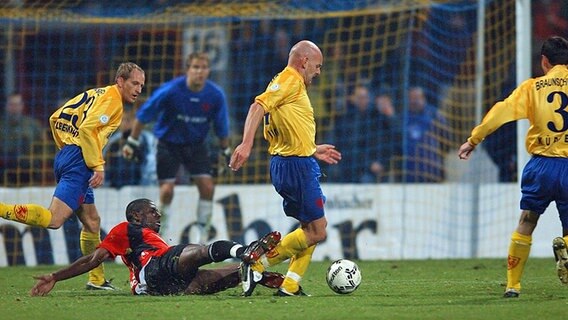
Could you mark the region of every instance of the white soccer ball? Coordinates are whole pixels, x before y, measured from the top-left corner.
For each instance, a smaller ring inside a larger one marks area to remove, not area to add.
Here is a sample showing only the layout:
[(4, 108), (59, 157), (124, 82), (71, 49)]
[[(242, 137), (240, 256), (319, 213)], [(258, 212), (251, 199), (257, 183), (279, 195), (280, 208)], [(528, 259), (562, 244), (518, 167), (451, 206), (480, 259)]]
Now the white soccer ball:
[(357, 264), (352, 261), (345, 259), (340, 259), (333, 262), (327, 270), (326, 278), (328, 286), (335, 292), (341, 294), (346, 294), (354, 292), (360, 286), (362, 278), (361, 272)]

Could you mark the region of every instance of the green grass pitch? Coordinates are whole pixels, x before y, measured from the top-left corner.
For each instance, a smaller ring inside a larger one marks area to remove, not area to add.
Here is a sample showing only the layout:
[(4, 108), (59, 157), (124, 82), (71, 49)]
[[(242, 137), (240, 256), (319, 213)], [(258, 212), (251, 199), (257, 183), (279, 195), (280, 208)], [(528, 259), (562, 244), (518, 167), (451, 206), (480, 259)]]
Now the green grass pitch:
[(568, 286), (562, 286), (556, 276), (553, 258), (543, 259), (531, 258), (526, 266), (521, 297), (517, 299), (502, 299), (506, 275), (506, 259), (378, 261), (357, 261), (362, 271), (363, 278), (361, 286), (353, 294), (339, 295), (332, 292), (325, 283), (325, 272), (330, 262), (313, 262), (303, 282), (304, 288), (312, 297), (273, 297), (271, 290), (260, 286), (250, 298), (240, 297), (240, 288), (234, 288), (211, 296), (177, 296), (159, 297), (130, 295), (127, 282), (128, 277), (126, 267), (113, 263), (106, 263), (106, 275), (115, 279), (113, 283), (123, 290), (115, 292), (85, 291), (86, 275), (58, 283), (48, 297), (29, 297), (28, 291), (35, 282), (31, 276), (54, 271), (54, 266), (0, 268), (0, 319), (94, 319), (98, 320), (119, 319), (287, 319), (301, 320), (322, 319), (549, 319), (564, 319), (568, 305)]

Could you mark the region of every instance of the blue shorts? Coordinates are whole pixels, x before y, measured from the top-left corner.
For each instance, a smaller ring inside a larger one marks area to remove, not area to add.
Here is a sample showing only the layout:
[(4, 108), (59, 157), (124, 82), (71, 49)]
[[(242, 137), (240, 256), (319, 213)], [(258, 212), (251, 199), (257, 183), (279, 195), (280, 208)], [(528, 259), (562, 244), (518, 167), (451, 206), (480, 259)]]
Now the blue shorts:
[(56, 154), (54, 162), (54, 171), (57, 184), (56, 188), (54, 192), (54, 196), (61, 200), (66, 204), (74, 211), (78, 209), (83, 203), (88, 204), (94, 203), (94, 194), (92, 189), (89, 185), (89, 180), (93, 174), (92, 170), (88, 168), (84, 160), (80, 147), (73, 145), (66, 145)]
[(520, 206), (522, 210), (529, 210), (539, 214), (543, 213), (551, 202), (555, 201), (556, 205), (563, 228), (568, 228), (568, 158), (556, 158), (537, 156), (533, 156), (528, 162), (523, 171), (521, 183), (522, 196)]
[(270, 174), (272, 183), (277, 192), (283, 197), (283, 206), (285, 214), (298, 220), (305, 223), (311, 222), (324, 216), (324, 209), (325, 197), (320, 187), (319, 178), (321, 174), (319, 166), (316, 160), (312, 157), (292, 157), (272, 156), (270, 163)]

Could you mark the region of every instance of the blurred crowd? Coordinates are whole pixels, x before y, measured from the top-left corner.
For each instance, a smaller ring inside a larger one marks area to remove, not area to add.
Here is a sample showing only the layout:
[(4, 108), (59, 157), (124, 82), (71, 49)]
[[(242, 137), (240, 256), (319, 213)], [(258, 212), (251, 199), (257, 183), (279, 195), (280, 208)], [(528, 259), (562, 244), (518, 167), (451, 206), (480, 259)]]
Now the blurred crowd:
[[(371, 39), (380, 39), (369, 35), (378, 31), (372, 26), (380, 26), (378, 32), (387, 32), (380, 17), (366, 17), (364, 22), (352, 19), (246, 20), (232, 22), (227, 70), (213, 70), (212, 78), (222, 81), (228, 93), (232, 132), (241, 132), (248, 109), (255, 95), (261, 93), (272, 77), (286, 65), (288, 51), (293, 44), (304, 38), (327, 45), (322, 47), (325, 59), (321, 76), (311, 93), (318, 124), (318, 140), (333, 142), (344, 155), (342, 163), (336, 167), (323, 168), (330, 183), (444, 182), (447, 178), (445, 159), (469, 133), (456, 133), (455, 120), (449, 117), (452, 110), (445, 107), (444, 99), (451, 93), (447, 85), (459, 71), (465, 53), (457, 54), (443, 51), (452, 46), (471, 47), (474, 41), (475, 19), (455, 11), (448, 17), (431, 10), (430, 18), (443, 20), (458, 37), (446, 47), (440, 46), (432, 51), (432, 40), (418, 31), (414, 36), (408, 73), (404, 77), (402, 70), (405, 45), (395, 43), (396, 39), (386, 37), (387, 44), (356, 44), (345, 41), (354, 35), (332, 31), (347, 30), (361, 22), (370, 28), (355, 29)], [(32, 105), (26, 105), (31, 91), (5, 93), (3, 112), (0, 116), (0, 129), (3, 138), (0, 144), (0, 186), (48, 185), (53, 183), (50, 166), (55, 151), (46, 123), (50, 110), (39, 110)], [(119, 188), (125, 185), (155, 184), (154, 162), (155, 140), (149, 130), (145, 140), (146, 160), (135, 164), (121, 159), (119, 150), (128, 134), (130, 119), (136, 106), (129, 106), (121, 129), (113, 136), (104, 154), (109, 164), (108, 186)], [(533, 26), (533, 76), (540, 76), (539, 59), (540, 43), (550, 35), (568, 36), (568, 3), (564, 1), (534, 0), (532, 4)], [(516, 126), (506, 125), (484, 143), (484, 148), (498, 171), (497, 180), (503, 182), (516, 181)], [(444, 67), (430, 65), (432, 55), (445, 55), (451, 57)], [(501, 90), (502, 97), (508, 95), (516, 83), (512, 75)], [(399, 48), (386, 51), (374, 49), (395, 46)], [(99, 10), (101, 6), (91, 6), (81, 10)], [(499, 142), (504, 140), (512, 142), (504, 146)], [(424, 32), (435, 32), (425, 25)]]

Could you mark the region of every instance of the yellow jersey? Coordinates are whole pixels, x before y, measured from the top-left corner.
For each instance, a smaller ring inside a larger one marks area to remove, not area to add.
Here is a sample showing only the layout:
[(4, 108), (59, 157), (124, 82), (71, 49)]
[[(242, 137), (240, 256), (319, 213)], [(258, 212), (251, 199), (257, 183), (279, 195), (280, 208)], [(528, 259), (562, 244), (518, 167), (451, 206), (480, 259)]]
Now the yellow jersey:
[(123, 108), (122, 98), (116, 84), (102, 88), (91, 89), (80, 94), (68, 101), (51, 115), (49, 120), (52, 134), (56, 144), (60, 149), (66, 145), (76, 145), (81, 148), (83, 157), (88, 167), (95, 171), (103, 171), (105, 162), (103, 158), (102, 151), (112, 133), (118, 128), (122, 120)]
[(492, 107), (478, 126), (474, 128), (468, 140), (471, 144), (476, 145), (502, 125), (508, 122), (521, 119), (529, 119), (530, 125), (526, 137), (526, 149), (529, 154), (551, 157), (568, 157), (568, 67), (564, 65), (556, 65), (544, 76), (526, 80), (505, 99), (497, 103)]
[(315, 139), (316, 127), (313, 108), (307, 93), (307, 89), (301, 75), (294, 68), (287, 67), (275, 77), (268, 86), (265, 92), (256, 97), (255, 101), (261, 105), (265, 112), (263, 121), (264, 127), (264, 137), (269, 143), (268, 153), (272, 155), (291, 156), (312, 156), (315, 152), (316, 148)]

